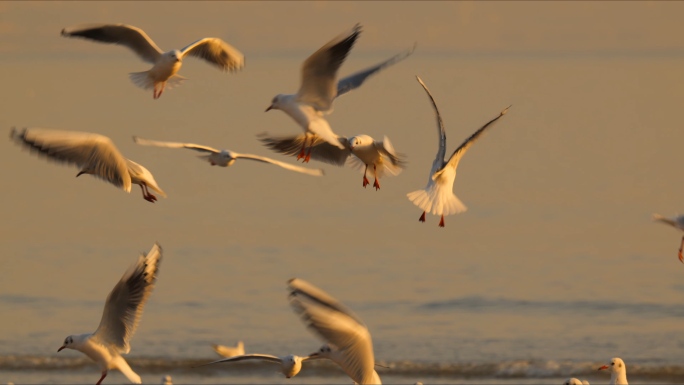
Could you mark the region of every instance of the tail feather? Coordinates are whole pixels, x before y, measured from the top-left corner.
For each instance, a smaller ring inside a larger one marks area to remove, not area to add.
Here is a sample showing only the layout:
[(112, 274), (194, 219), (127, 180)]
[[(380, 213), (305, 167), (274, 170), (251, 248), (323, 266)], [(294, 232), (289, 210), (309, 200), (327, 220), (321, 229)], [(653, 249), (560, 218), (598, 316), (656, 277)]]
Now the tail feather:
[(466, 211), (467, 207), (450, 191), (446, 189), (439, 188), (439, 185), (433, 185), (428, 188), (414, 191), (407, 194), (409, 200), (424, 211), (436, 215), (450, 215), (460, 213)]
[(131, 73), (129, 75), (130, 80), (137, 86), (144, 89), (153, 89), (155, 85), (154, 79), (152, 77), (149, 71), (145, 71), (141, 72), (137, 72)]

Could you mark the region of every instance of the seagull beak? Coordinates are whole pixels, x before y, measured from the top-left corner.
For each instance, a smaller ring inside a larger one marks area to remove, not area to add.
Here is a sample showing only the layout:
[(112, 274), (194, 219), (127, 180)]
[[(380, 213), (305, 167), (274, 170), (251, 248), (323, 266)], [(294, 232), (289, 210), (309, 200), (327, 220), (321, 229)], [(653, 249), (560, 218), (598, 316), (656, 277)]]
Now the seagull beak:
[(267, 112), (273, 108), (273, 105), (271, 105), (264, 111)]
[(81, 175), (87, 173), (85, 171), (81, 171), (75, 176), (78, 177)]
[(60, 347), (57, 352), (59, 352), (65, 348), (67, 346), (64, 345)]
[(608, 369), (608, 366), (606, 365), (604, 365), (600, 367), (596, 370), (603, 370)]

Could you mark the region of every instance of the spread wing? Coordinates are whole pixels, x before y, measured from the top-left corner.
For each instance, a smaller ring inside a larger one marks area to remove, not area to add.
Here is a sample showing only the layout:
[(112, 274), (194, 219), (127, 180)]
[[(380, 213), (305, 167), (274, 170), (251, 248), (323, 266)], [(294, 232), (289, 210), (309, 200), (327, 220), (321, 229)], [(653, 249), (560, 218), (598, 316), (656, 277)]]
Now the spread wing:
[(401, 169), (405, 168), (406, 162), (403, 155), (397, 153), (394, 148), (387, 136), (384, 136), (383, 141), (374, 141), (374, 146), (379, 153), (390, 160), (391, 165)]
[(446, 152), (446, 137), (444, 125), (440, 114), (435, 101), (429, 90), (420, 77), (416, 76), (417, 81), (418, 81), (426, 92), (434, 108), (437, 121), (437, 126), (439, 138), (439, 144), (438, 151), (431, 170), (431, 175), (433, 175), (443, 167), (445, 163), (444, 159)]
[(371, 336), (365, 325), (352, 311), (325, 292), (307, 282), (300, 279), (293, 279), (288, 282), (290, 304), (310, 330), (311, 330), (325, 341), (335, 345), (342, 357), (341, 368), (358, 384), (367, 383), (368, 378), (373, 378), (374, 372), (374, 357)]
[(204, 366), (218, 363), (229, 362), (234, 362), (248, 360), (252, 360), (256, 359), (281, 364), (282, 362), (280, 358), (272, 355), (260, 354), (249, 354), (245, 355), (241, 355), (228, 358), (221, 359), (204, 364), (198, 366)]
[(189, 143), (173, 142), (158, 141), (146, 139), (135, 136), (133, 136), (133, 141), (137, 144), (147, 146), (151, 146), (173, 148), (185, 148), (195, 150), (201, 152), (217, 153), (221, 151), (207, 146)]
[(239, 158), (252, 160), (275, 165), (291, 171), (302, 173), (309, 175), (316, 176), (321, 176), (324, 174), (322, 169), (312, 169), (301, 167), (294, 165), (282, 162), (265, 157), (249, 154), (243, 154), (231, 152), (232, 158)]
[(144, 31), (136, 27), (122, 24), (83, 24), (81, 25), (65, 28), (61, 31), (61, 35), (67, 37), (77, 37), (84, 38), (104, 43), (110, 43), (122, 45), (131, 49), (143, 60), (150, 63), (155, 63), (159, 57), (163, 53), (157, 46), (146, 34)]
[(150, 295), (155, 284), (162, 256), (162, 250), (159, 244), (155, 243), (149, 253), (141, 255), (135, 264), (129, 268), (107, 297), (101, 321), (92, 338), (100, 341), (106, 346), (113, 346), (119, 353), (128, 353), (130, 349), (130, 339), (136, 330), (146, 302)]
[(351, 153), (350, 147), (346, 137), (337, 137), (344, 150), (332, 145), (326, 141), (315, 135), (309, 134), (308, 137), (304, 134), (293, 136), (271, 136), (267, 133), (263, 133), (258, 135), (259, 140), (267, 147), (276, 152), (288, 155), (294, 156), (299, 154), (306, 138), (307, 152), (310, 145), (311, 151), (311, 158), (323, 162), (339, 166), (343, 166)]
[(188, 55), (200, 58), (216, 66), (222, 70), (234, 72), (243, 68), (245, 63), (243, 54), (235, 48), (222, 40), (218, 38), (203, 38), (192, 43), (181, 50), (181, 54), (183, 57)]
[(31, 128), (18, 132), (13, 128), (9, 136), (17, 143), (49, 159), (59, 162), (78, 166), (83, 170), (87, 170), (93, 175), (129, 192), (131, 188), (131, 180), (128, 170), (126, 159), (121, 155), (116, 147), (109, 138), (98, 134), (70, 131), (66, 131)]
[(348, 76), (340, 80), (337, 85), (337, 97), (350, 91), (362, 85), (368, 77), (375, 74), (381, 70), (402, 60), (409, 56), (414, 52), (416, 45), (414, 45), (411, 49), (396, 55), (389, 59), (374, 66)]
[(297, 101), (313, 105), (318, 111), (326, 111), (330, 110), (333, 101), (337, 94), (337, 71), (346, 58), (358, 37), (361, 31), (361, 25), (357, 24), (351, 30), (339, 35), (330, 41), (306, 59), (301, 68), (301, 85), (297, 95)]
[(474, 133), (459, 146), (454, 152), (447, 163), (447, 166), (454, 168), (456, 168), (461, 158), (474, 142), (484, 133), (486, 129), (490, 127), (504, 115), (506, 114), (508, 110), (511, 106), (501, 111), (497, 117), (493, 119), (488, 122)]

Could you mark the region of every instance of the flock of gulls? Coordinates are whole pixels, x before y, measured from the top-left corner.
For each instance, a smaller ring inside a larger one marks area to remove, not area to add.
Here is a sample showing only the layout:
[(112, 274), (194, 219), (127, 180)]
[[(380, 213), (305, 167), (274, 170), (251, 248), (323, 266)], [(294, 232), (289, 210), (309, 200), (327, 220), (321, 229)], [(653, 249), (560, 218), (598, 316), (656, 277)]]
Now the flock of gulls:
[[(373, 187), (380, 190), (379, 179), (387, 173), (397, 176), (405, 166), (405, 156), (396, 152), (388, 137), (378, 140), (367, 135), (341, 136), (335, 133), (326, 119), (336, 98), (360, 86), (371, 76), (411, 55), (416, 46), (379, 64), (340, 79), (336, 74), (362, 31), (359, 24), (335, 37), (307, 58), (301, 67), (301, 86), (295, 94), (276, 94), (267, 110), (278, 109), (289, 115), (304, 131), (299, 135), (275, 136), (265, 133), (257, 136), (268, 149), (309, 163), (310, 159), (338, 166), (348, 165), (363, 171), (363, 188), (370, 184), (369, 175), (374, 178)], [(357, 384), (382, 384), (377, 372), (370, 332), (359, 316), (325, 291), (301, 279), (295, 278), (287, 281), (288, 301), (304, 324), (324, 342), (323, 346), (306, 356), (289, 355), (280, 357), (267, 354), (246, 354), (241, 340), (236, 347), (214, 346), (215, 351), (224, 358), (204, 365), (252, 360), (261, 360), (277, 364), (286, 378), (297, 376), (306, 360), (331, 359)], [(162, 248), (156, 242), (149, 252), (138, 257), (108, 295), (100, 323), (95, 332), (68, 336), (58, 350), (73, 349), (84, 353), (101, 368), (101, 376), (97, 383), (101, 384), (110, 369), (119, 369), (132, 383), (141, 383), (141, 378), (130, 367), (122, 355), (130, 352), (130, 340), (138, 325), (145, 305), (154, 287), (162, 257)], [(10, 136), (16, 143), (51, 160), (74, 165), (80, 169), (77, 175), (90, 174), (129, 192), (133, 184), (139, 185), (144, 199), (153, 203), (158, 199), (150, 190), (163, 197), (167, 197), (148, 169), (122, 155), (110, 139), (101, 134), (36, 128), (12, 129)], [(139, 28), (121, 24), (88, 24), (62, 29), (61, 36), (82, 38), (103, 43), (113, 43), (128, 47), (143, 60), (154, 66), (147, 71), (131, 73), (129, 78), (138, 87), (153, 90), (153, 99), (159, 99), (164, 91), (182, 83), (186, 79), (177, 74), (187, 56), (200, 58), (224, 71), (237, 72), (245, 66), (243, 53), (219, 38), (202, 38), (181, 49), (164, 52)], [(423, 211), (419, 219), (423, 223), (427, 212), (440, 217), (439, 227), (444, 227), (444, 216), (463, 212), (467, 208), (452, 192), (459, 161), (477, 139), (507, 113), (509, 106), (473, 133), (447, 159), (445, 129), (436, 103), (426, 84), (416, 77), (429, 99), (435, 112), (439, 138), (438, 150), (425, 187), (407, 194), (408, 199)], [(307, 168), (257, 155), (239, 153), (197, 144), (153, 140), (133, 136), (134, 143), (145, 146), (190, 149), (201, 153), (200, 157), (214, 166), (229, 167), (239, 159), (253, 160), (312, 176), (323, 176), (323, 170)], [(598, 369), (611, 371), (611, 384), (627, 384), (625, 363), (619, 358)], [(654, 219), (684, 231), (684, 216), (668, 218), (655, 214)], [(589, 384), (574, 378), (568, 378), (564, 384)], [(684, 235), (678, 258), (683, 262)], [(170, 384), (172, 380), (167, 375), (162, 382)]]

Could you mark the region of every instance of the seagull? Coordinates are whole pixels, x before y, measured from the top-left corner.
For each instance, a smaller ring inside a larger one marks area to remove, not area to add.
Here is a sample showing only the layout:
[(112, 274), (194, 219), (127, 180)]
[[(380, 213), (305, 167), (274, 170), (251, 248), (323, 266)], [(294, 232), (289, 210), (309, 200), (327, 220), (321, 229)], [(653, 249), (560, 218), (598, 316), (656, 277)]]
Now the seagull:
[(185, 148), (205, 153), (207, 154), (199, 157), (206, 160), (213, 166), (217, 165), (221, 167), (230, 167), (238, 158), (247, 159), (271, 164), (279, 166), (285, 169), (314, 176), (321, 176), (325, 174), (322, 169), (309, 169), (293, 165), (278, 161), (265, 157), (249, 154), (242, 154), (227, 150), (219, 150), (209, 147), (191, 143), (169, 142), (158, 141), (145, 139), (134, 136), (133, 138), (134, 142), (140, 145), (161, 147), (174, 148)]
[(610, 385), (627, 385), (626, 367), (622, 359), (616, 357), (611, 359), (610, 365), (604, 365), (597, 369), (600, 370), (610, 369), (611, 373), (611, 378)]
[(224, 71), (236, 72), (244, 67), (244, 57), (242, 53), (219, 38), (208, 37), (200, 39), (179, 50), (162, 51), (144, 31), (136, 27), (123, 24), (84, 24), (62, 29), (61, 35), (67, 37), (79, 37), (105, 43), (111, 43), (123, 45), (134, 51), (143, 61), (153, 64), (153, 68), (147, 71), (131, 73), (129, 75), (134, 84), (144, 89), (154, 89), (153, 98), (158, 100), (168, 83), (169, 88), (181, 83), (185, 78), (176, 74), (181, 68), (183, 59), (187, 56), (193, 56), (203, 59)]
[(111, 140), (105, 136), (92, 133), (31, 128), (26, 128), (20, 133), (13, 127), (9, 135), (14, 141), (53, 160), (78, 166), (82, 169), (75, 177), (85, 174), (93, 175), (129, 192), (132, 184), (137, 184), (141, 187), (144, 199), (152, 203), (157, 200), (156, 196), (150, 193), (149, 188), (166, 198), (166, 195), (158, 185), (153, 176), (145, 167), (122, 156)]
[(374, 369), (375, 362), (371, 337), (366, 325), (352, 311), (328, 294), (311, 284), (301, 279), (296, 278), (288, 281), (289, 298), (290, 304), (310, 330), (327, 342), (316, 352), (309, 355), (309, 359), (320, 358), (327, 358), (337, 363), (353, 381), (359, 384), (382, 384), (378, 374)]
[(590, 385), (588, 381), (586, 380), (580, 380), (576, 378), (569, 378), (565, 380), (564, 385)]
[[(680, 230), (684, 231), (684, 215), (680, 215), (673, 218), (668, 218), (663, 216), (659, 214), (653, 214), (653, 220), (665, 223), (670, 225)], [(684, 235), (680, 246), (678, 255), (680, 262), (684, 263), (683, 249), (684, 247)]]
[(202, 366), (211, 365), (211, 364), (227, 362), (234, 362), (254, 359), (277, 363), (281, 365), (281, 370), (287, 379), (296, 376), (301, 370), (303, 362), (313, 357), (307, 356), (303, 357), (295, 355), (289, 355), (281, 357), (265, 354), (249, 354), (247, 355), (241, 355), (222, 359), (201, 365)]
[(374, 66), (346, 77), (338, 81), (337, 72), (355, 43), (361, 31), (361, 25), (357, 24), (352, 29), (337, 36), (306, 59), (301, 68), (301, 86), (296, 94), (279, 94), (274, 97), (271, 104), (266, 110), (277, 109), (282, 110), (297, 122), (306, 133), (298, 159), (304, 158), (304, 162), (308, 162), (310, 158), (310, 153), (305, 153), (307, 138), (313, 140), (312, 135), (316, 136), (343, 151), (345, 147), (338, 140), (324, 116), (332, 112), (332, 104), (335, 98), (361, 86), (368, 77), (389, 66), (407, 57), (414, 51), (415, 47)]
[(432, 103), (436, 114), (439, 138), (439, 146), (436, 158), (433, 163), (427, 185), (424, 189), (418, 190), (407, 194), (408, 199), (424, 211), (419, 219), (420, 222), (425, 222), (426, 211), (436, 215), (441, 215), (439, 226), (444, 228), (444, 216), (459, 213), (467, 210), (466, 206), (453, 194), (453, 185), (456, 175), (456, 169), (461, 158), (471, 146), (483, 133), (489, 127), (505, 114), (511, 106), (507, 107), (495, 118), (488, 122), (474, 133), (457, 148), (447, 161), (444, 160), (446, 149), (446, 137), (444, 125), (434, 99), (427, 87), (420, 78), (415, 76), (426, 92)]
[(165, 375), (161, 380), (161, 385), (173, 385), (172, 378), (170, 375)]
[(126, 272), (107, 297), (102, 317), (96, 332), (67, 336), (58, 352), (66, 348), (81, 351), (100, 366), (102, 375), (96, 385), (100, 385), (110, 369), (119, 369), (131, 382), (141, 384), (141, 378), (130, 367), (121, 354), (126, 354), (130, 352), (130, 340), (137, 327), (145, 305), (154, 287), (162, 257), (162, 250), (159, 244), (155, 243), (149, 253), (139, 256), (137, 261)]
[(238, 341), (237, 346), (234, 347), (230, 347), (216, 344), (212, 344), (214, 351), (219, 355), (225, 358), (228, 358), (236, 356), (244, 355), (245, 353), (243, 341)]
[[(358, 135), (348, 138), (338, 136), (338, 141), (343, 145), (344, 149), (333, 146), (316, 135), (308, 135), (311, 142), (309, 149), (310, 158), (334, 165), (342, 166), (349, 160), (352, 167), (363, 170), (363, 185), (364, 189), (370, 183), (367, 177), (368, 168), (372, 166), (375, 179), (373, 186), (377, 191), (380, 187), (378, 179), (386, 172), (397, 176), (405, 167), (405, 161), (403, 155), (396, 153), (388, 137), (384, 137), (382, 141), (378, 141), (367, 135)], [(307, 134), (277, 137), (264, 133), (259, 135), (260, 140), (268, 147), (274, 151), (288, 155), (294, 155), (299, 153), (299, 149), (307, 139)]]

